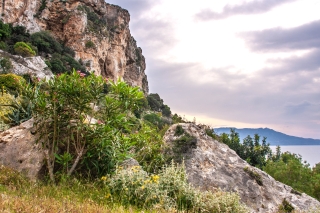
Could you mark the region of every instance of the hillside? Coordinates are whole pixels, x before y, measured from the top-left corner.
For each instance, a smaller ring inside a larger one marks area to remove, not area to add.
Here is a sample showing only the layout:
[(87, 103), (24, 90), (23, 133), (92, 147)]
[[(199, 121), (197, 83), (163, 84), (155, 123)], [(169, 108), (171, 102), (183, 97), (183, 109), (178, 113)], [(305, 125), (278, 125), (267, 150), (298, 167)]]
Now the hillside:
[[(310, 212), (311, 208), (318, 208), (315, 213), (320, 213), (320, 168), (301, 170), (295, 155), (283, 154), (272, 155), (269, 147), (264, 140), (260, 146), (258, 137), (242, 145), (237, 137), (217, 137), (208, 126), (185, 121), (181, 116), (172, 113), (170, 108), (157, 93), (149, 93), (145, 60), (129, 29), (130, 16), (128, 11), (100, 0), (51, 0), (15, 0), (1, 4), (2, 16), (0, 23), (0, 212), (169, 212), (210, 212), (214, 213), (231, 212), (243, 213), (252, 212)], [(295, 182), (287, 185), (263, 171), (265, 165), (276, 169), (285, 159), (285, 165), (294, 165), (295, 170), (288, 169)]]
[[(115, 81), (119, 78), (123, 78), (130, 86), (140, 86), (146, 95), (148, 92), (148, 83), (145, 71), (146, 66), (144, 57), (141, 48), (137, 47), (136, 41), (131, 34), (129, 29), (130, 15), (128, 11), (118, 6), (109, 4), (101, 0), (96, 1), (88, 0), (77, 1), (73, 0), (69, 1), (63, 1), (55, 0), (51, 1), (39, 0), (26, 1), (22, 0), (4, 1), (1, 5), (2, 16), (1, 20), (5, 23), (25, 27), (28, 33), (33, 34), (37, 32), (44, 31), (48, 32), (66, 48), (75, 52), (71, 56), (84, 67), (86, 71), (94, 71), (96, 74)], [(47, 51), (42, 51), (49, 48), (51, 42), (47, 40), (38, 40), (32, 44), (38, 47), (39, 55), (45, 60), (60, 64), (64, 61), (61, 59), (63, 54), (57, 55), (57, 51), (52, 48)], [(31, 42), (27, 39), (24, 39), (21, 35), (16, 35), (13, 42)], [(69, 57), (69, 61), (74, 60)]]
[[(239, 134), (241, 141), (246, 137), (249, 135), (252, 136), (255, 134), (261, 135), (259, 136), (263, 137), (267, 137), (267, 142), (271, 145), (282, 145), (280, 146), (287, 145), (320, 145), (320, 139), (303, 138), (301, 137), (292, 136), (267, 128), (247, 128), (239, 129), (235, 128), (236, 132), (239, 133)], [(230, 128), (234, 128), (232, 127), (224, 127), (222, 128), (215, 128), (214, 131), (219, 135), (223, 133), (230, 133)]]

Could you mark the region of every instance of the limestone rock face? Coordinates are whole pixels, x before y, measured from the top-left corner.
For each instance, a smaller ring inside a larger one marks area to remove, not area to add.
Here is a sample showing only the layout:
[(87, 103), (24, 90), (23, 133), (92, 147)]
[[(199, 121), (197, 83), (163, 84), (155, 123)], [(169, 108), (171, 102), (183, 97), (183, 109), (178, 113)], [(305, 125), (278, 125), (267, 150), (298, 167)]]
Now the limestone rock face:
[(0, 164), (14, 169), (25, 174), (29, 178), (34, 180), (39, 178), (40, 172), (44, 165), (44, 158), (43, 153), (40, 148), (38, 144), (35, 144), (36, 137), (30, 133), (34, 124), (32, 119), (25, 122), (18, 126), (12, 128), (0, 133)]
[[(184, 136), (175, 136), (177, 124), (170, 127), (163, 138), (169, 146), (174, 150), (180, 150), (180, 153), (170, 152), (176, 154), (181, 155), (184, 159), (189, 182), (202, 190), (214, 191), (219, 188), (225, 191), (239, 193), (242, 201), (250, 208), (252, 212), (277, 212), (279, 206), (285, 198), (296, 210), (308, 212), (309, 208), (320, 206), (320, 202), (313, 198), (303, 193), (300, 195), (289, 186), (279, 182), (266, 173), (256, 168), (251, 166), (226, 145), (214, 140), (206, 134), (205, 129), (192, 123), (179, 124), (189, 136), (190, 140), (186, 144), (177, 143), (177, 139)], [(249, 171), (253, 172), (260, 175), (261, 183), (249, 175)]]
[(47, 66), (44, 61), (40, 56), (24, 58), (20, 56), (10, 54), (1, 50), (0, 51), (0, 56), (3, 57), (8, 57), (11, 62), (13, 67), (11, 72), (18, 75), (29, 74), (34, 77), (43, 79), (44, 78), (49, 79), (53, 77), (53, 75), (51, 71)]
[(146, 67), (144, 58), (141, 49), (137, 47), (136, 42), (130, 33), (129, 26), (130, 16), (128, 11), (117, 6), (106, 3), (104, 0), (40, 0), (6, 0), (0, 7), (2, 14), (2, 18), (5, 23), (12, 23), (15, 25), (24, 25), (31, 33), (43, 30), (50, 31), (53, 35), (67, 46), (71, 47), (76, 53), (76, 59), (81, 60), (88, 70), (93, 71), (98, 75), (115, 80), (122, 78), (132, 86), (139, 86), (146, 93), (148, 93), (148, 86), (147, 77), (144, 72)]

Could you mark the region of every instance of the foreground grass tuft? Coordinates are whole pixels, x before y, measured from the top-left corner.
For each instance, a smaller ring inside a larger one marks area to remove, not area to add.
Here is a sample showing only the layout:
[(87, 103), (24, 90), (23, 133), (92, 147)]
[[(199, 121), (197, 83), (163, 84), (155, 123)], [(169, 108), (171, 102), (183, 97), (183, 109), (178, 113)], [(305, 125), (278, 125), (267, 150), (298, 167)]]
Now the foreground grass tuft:
[(168, 212), (247, 212), (246, 208), (240, 203), (238, 195), (219, 191), (217, 193), (203, 192), (198, 191), (187, 183), (184, 167), (172, 163), (170, 166), (165, 166), (159, 174), (149, 174), (145, 172), (139, 167), (135, 167), (125, 170), (119, 168), (114, 175), (105, 176), (100, 179), (93, 182), (86, 182), (71, 178), (61, 178), (59, 183), (55, 185), (42, 182), (33, 182), (29, 181), (19, 173), (7, 167), (0, 166), (0, 212), (49, 212), (104, 212), (109, 213), (120, 212), (128, 212), (132, 213), (137, 212)]

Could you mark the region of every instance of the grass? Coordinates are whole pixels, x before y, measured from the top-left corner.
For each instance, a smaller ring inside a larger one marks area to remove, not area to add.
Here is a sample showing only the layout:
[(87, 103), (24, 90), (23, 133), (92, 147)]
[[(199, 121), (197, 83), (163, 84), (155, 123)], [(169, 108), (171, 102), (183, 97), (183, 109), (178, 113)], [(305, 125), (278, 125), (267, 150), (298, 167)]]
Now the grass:
[(143, 213), (164, 212), (168, 213), (175, 212), (237, 212), (242, 213), (247, 212), (245, 207), (239, 201), (238, 195), (231, 193), (220, 192), (215, 193), (205, 192), (201, 192), (189, 185), (186, 181), (186, 176), (184, 168), (178, 165), (173, 164), (163, 168), (159, 175), (151, 174), (142, 171), (140, 167), (135, 167), (130, 170), (117, 170), (113, 176), (107, 176), (95, 181), (82, 181), (72, 178), (60, 178), (60, 182), (56, 185), (51, 184), (44, 181), (33, 182), (28, 180), (23, 176), (17, 172), (4, 166), (0, 166), (0, 212), (44, 212), (48, 213), (59, 212), (83, 212), (126, 213), (145, 212)]
[[(90, 183), (88, 182), (81, 182), (75, 179), (66, 179), (55, 185), (43, 182), (32, 182), (28, 180), (23, 176), (17, 172), (4, 166), (0, 166), (0, 212), (24, 212), (28, 213), (43, 212), (49, 213), (64, 212), (84, 212), (123, 213), (148, 212), (152, 213), (157, 211), (151, 209), (149, 210), (142, 210), (132, 206), (125, 207), (113, 202), (109, 199), (106, 198), (105, 188), (100, 186), (102, 186), (100, 181)], [(156, 212), (167, 212), (169, 211), (162, 210)]]

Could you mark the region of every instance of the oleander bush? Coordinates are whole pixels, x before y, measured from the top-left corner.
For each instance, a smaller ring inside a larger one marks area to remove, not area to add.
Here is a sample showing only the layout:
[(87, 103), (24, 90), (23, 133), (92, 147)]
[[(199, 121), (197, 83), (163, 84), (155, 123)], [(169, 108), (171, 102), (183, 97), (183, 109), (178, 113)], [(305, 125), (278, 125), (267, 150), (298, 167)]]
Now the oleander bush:
[[(140, 142), (130, 136), (139, 129), (140, 124), (133, 113), (139, 106), (139, 100), (143, 99), (143, 94), (138, 87), (131, 87), (124, 82), (119, 81), (115, 83), (107, 81), (100, 76), (88, 75), (84, 73), (74, 71), (70, 74), (63, 74), (56, 76), (51, 80), (37, 82), (34, 87), (28, 87), (28, 96), (31, 100), (36, 126), (42, 146), (47, 148), (46, 163), (51, 181), (55, 182), (55, 175), (56, 171), (69, 176), (75, 171), (91, 177), (101, 176), (103, 174), (111, 172), (116, 166), (120, 162), (131, 156), (136, 144)], [(107, 96), (104, 92), (106, 83), (110, 86)], [(98, 107), (100, 110), (93, 110)]]

